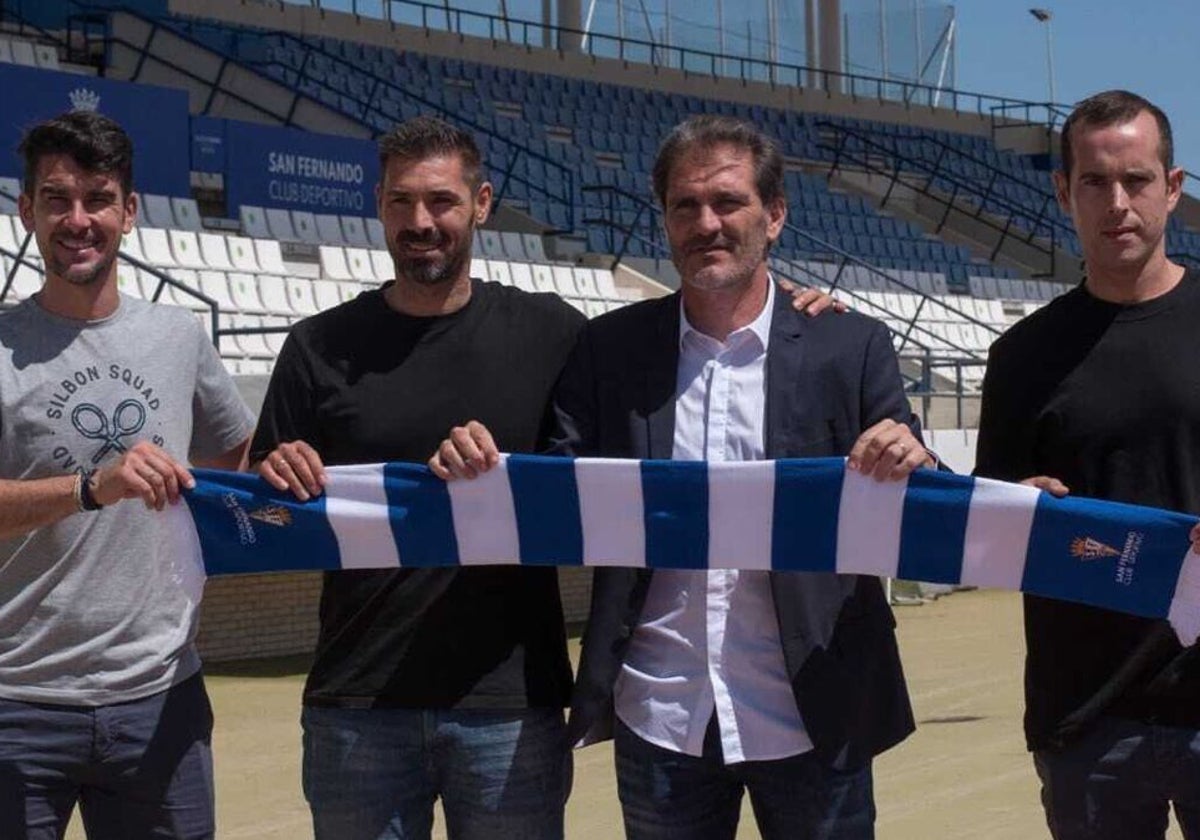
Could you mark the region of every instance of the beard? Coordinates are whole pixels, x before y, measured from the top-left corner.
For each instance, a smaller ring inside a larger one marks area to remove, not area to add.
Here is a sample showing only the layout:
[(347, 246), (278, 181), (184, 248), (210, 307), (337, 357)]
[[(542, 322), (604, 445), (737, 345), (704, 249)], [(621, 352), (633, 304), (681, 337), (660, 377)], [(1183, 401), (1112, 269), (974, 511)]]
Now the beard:
[(435, 258), (428, 258), (401, 256), (397, 254), (407, 244), (428, 244), (441, 247), (445, 242), (446, 238), (438, 234), (427, 237), (407, 237), (397, 242), (397, 246), (392, 253), (397, 279), (407, 280), (425, 286), (434, 286), (454, 281), (460, 275), (470, 260), (471, 234), (470, 230), (457, 248)]
[(117, 257), (116, 252), (104, 254), (90, 267), (71, 264), (52, 257), (46, 260), (45, 269), (47, 274), (52, 274), (75, 286), (89, 286), (106, 278), (115, 262)]
[[(765, 231), (762, 236), (753, 233), (747, 242), (738, 243), (720, 235), (714, 240), (703, 240), (686, 243), (682, 254), (677, 254), (673, 261), (685, 284), (701, 291), (713, 291), (745, 285), (753, 276), (767, 253)], [(723, 247), (729, 249), (730, 260), (722, 264), (705, 265), (688, 275), (686, 257), (694, 249), (703, 247)]]

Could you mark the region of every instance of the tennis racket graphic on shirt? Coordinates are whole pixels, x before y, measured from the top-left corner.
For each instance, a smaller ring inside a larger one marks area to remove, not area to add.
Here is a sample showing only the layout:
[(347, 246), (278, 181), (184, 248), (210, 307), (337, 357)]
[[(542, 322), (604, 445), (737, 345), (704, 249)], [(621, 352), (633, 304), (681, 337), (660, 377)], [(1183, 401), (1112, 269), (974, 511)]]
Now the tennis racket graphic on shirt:
[(123, 453), (128, 449), (121, 439), (134, 434), (143, 428), (146, 418), (146, 411), (140, 402), (134, 399), (126, 399), (117, 405), (110, 420), (100, 407), (90, 403), (82, 403), (75, 407), (71, 415), (72, 426), (84, 437), (92, 440), (103, 441), (102, 446), (91, 456), (91, 463), (97, 464), (112, 451)]

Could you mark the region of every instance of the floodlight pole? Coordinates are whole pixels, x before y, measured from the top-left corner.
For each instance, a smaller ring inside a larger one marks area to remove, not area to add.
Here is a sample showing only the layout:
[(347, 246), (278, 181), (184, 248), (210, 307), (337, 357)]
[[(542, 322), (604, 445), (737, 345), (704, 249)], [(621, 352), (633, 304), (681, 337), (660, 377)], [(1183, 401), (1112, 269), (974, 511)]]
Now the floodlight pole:
[(1049, 9), (1039, 8), (1032, 8), (1028, 11), (1037, 20), (1045, 25), (1049, 94), (1049, 104), (1053, 105), (1057, 100), (1056, 94), (1052, 39), (1052, 13)]

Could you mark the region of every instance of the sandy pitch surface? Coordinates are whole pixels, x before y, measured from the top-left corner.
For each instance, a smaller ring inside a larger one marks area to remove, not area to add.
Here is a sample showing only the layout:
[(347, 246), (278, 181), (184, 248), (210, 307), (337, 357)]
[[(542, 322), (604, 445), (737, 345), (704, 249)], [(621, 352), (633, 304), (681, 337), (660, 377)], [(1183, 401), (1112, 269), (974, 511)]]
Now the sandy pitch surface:
[[(1048, 837), (1038, 800), (1038, 783), (1020, 734), (1022, 649), (1020, 597), (1012, 592), (961, 592), (924, 605), (896, 608), (900, 642), (919, 731), (876, 761), (877, 836), (882, 840), (1031, 840)], [(313, 834), (300, 787), (298, 714), (304, 662), (295, 660), (213, 665), (207, 678), (217, 720), (214, 738), (219, 840), (309, 840)], [(605, 743), (575, 752), (575, 786), (567, 810), (567, 840), (608, 840), (622, 837), (610, 748)], [(758, 838), (747, 802), (738, 839)], [(76, 820), (67, 835), (68, 840), (83, 840)], [(434, 838), (446, 838), (440, 820)], [(572, 653), (577, 656), (578, 640), (572, 641)], [(1169, 838), (1181, 836), (1173, 825)]]

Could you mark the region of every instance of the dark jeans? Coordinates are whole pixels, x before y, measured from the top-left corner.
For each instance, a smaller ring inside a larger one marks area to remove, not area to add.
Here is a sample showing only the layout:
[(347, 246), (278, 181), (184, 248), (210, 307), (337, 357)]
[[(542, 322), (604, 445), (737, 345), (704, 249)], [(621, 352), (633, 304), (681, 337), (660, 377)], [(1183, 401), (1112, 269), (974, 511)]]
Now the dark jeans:
[(1042, 799), (1050, 831), (1056, 840), (1163, 840), (1168, 823), (1168, 808), (1172, 803), (1184, 838), (1200, 840), (1200, 732), (1110, 717), (1101, 719), (1087, 735), (1064, 750), (1035, 752), (1035, 766), (1042, 783)]
[(304, 730), (303, 785), (311, 808), (316, 840), (426, 840), (431, 834), (434, 801), (441, 796), (450, 840), (562, 840), (563, 812), (571, 781), (571, 757), (565, 743), (563, 713), (559, 709), (465, 710), (350, 709), (305, 707), (301, 716)]
[(749, 794), (762, 840), (870, 840), (874, 837), (874, 808), (871, 766), (844, 773), (824, 765), (811, 752), (784, 759), (723, 764), (715, 724), (710, 724), (701, 758), (666, 750), (641, 739), (618, 720), (616, 724), (615, 753), (619, 794), (628, 840), (734, 840), (744, 790)]
[(73, 807), (78, 803), (87, 836), (93, 840), (140, 840), (147, 837), (198, 840), (214, 836), (214, 806), (211, 743), (212, 714), (202, 677), (198, 674), (164, 692), (140, 700), (98, 707), (79, 707), (0, 700), (0, 838), (7, 840), (56, 840), (63, 835)]

